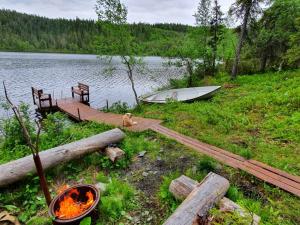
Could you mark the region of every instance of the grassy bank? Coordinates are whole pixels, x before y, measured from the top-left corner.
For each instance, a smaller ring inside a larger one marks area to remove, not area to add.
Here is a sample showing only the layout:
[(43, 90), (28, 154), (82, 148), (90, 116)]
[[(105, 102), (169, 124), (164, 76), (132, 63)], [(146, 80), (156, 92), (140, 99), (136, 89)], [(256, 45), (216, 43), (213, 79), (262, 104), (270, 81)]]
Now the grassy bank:
[[(171, 103), (163, 105), (147, 105), (142, 107), (142, 110), (137, 112), (139, 115), (154, 118), (162, 119), (166, 126), (184, 134), (243, 156), (247, 158), (252, 158), (288, 172), (296, 175), (300, 175), (300, 137), (299, 133), (300, 127), (300, 70), (291, 72), (271, 73), (248, 76), (241, 76), (234, 82), (229, 81), (226, 76), (222, 76), (212, 79), (208, 79), (199, 84), (212, 85), (223, 85), (222, 90), (212, 99), (208, 101), (202, 101), (191, 103)], [(182, 85), (183, 82), (176, 82)]]
[[(208, 172), (213, 171), (227, 178), (231, 186), (226, 196), (262, 218), (262, 224), (273, 225), (294, 225), (300, 223), (300, 199), (286, 192), (265, 183), (246, 173), (223, 165), (184, 146), (153, 132), (138, 133), (126, 132), (126, 137), (119, 145), (126, 153), (126, 157), (114, 165), (109, 159), (100, 153), (95, 153), (59, 166), (47, 171), (47, 178), (52, 196), (65, 184), (87, 183), (94, 184), (100, 182), (107, 183), (107, 190), (102, 193), (99, 208), (100, 216), (96, 225), (109, 224), (162, 224), (180, 203), (173, 198), (167, 189), (171, 180), (183, 174), (200, 181)], [(145, 105), (134, 113), (144, 116), (163, 119), (166, 126), (198, 139), (221, 147), (249, 158), (254, 158), (299, 176), (299, 128), (299, 112), (300, 94), (298, 85), (300, 81), (299, 71), (239, 77), (235, 82), (231, 82), (224, 76), (206, 80), (201, 84), (220, 84), (224, 87), (212, 100), (192, 103), (170, 103), (166, 105)], [(52, 224), (48, 217), (46, 204), (39, 187), (39, 182), (37, 176), (30, 176), (25, 180), (0, 190), (0, 211), (6, 210), (18, 217), (23, 224), (36, 225)], [(73, 123), (61, 114), (51, 114), (44, 122), (44, 127), (41, 137), (41, 146), (43, 150), (84, 138), (111, 129), (110, 126), (93, 123)], [(7, 136), (1, 140), (0, 153), (0, 164), (28, 155), (30, 151), (24, 144), (19, 127), (14, 119), (1, 121), (1, 128)], [(230, 214), (219, 214), (213, 211), (223, 224), (248, 224)], [(146, 151), (145, 157), (138, 157), (138, 152)], [(21, 108), (26, 112), (26, 107)]]

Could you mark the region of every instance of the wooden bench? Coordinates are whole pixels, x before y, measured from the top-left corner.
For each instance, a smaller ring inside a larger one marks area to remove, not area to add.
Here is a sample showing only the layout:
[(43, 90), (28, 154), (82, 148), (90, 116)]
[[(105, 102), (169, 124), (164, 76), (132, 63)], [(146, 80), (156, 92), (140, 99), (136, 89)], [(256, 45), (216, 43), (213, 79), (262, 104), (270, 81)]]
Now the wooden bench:
[[(85, 84), (81, 83), (78, 83), (78, 86), (75, 86), (71, 88), (72, 94), (72, 98), (74, 98), (76, 94), (80, 96), (80, 102), (85, 103), (89, 103), (89, 86)], [(87, 98), (85, 99), (84, 97), (86, 96)]]
[(52, 98), (51, 94), (45, 94), (42, 89), (39, 90), (33, 87), (32, 86), (32, 91), (33, 103), (38, 106), (39, 109), (47, 108), (51, 109), (52, 107)]

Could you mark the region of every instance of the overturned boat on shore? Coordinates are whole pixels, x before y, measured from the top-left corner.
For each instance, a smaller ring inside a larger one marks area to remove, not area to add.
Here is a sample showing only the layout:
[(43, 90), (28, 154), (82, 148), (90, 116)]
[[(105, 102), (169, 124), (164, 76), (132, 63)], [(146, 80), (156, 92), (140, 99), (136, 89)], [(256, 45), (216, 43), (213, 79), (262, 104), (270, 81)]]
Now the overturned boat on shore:
[(211, 98), (221, 87), (222, 86), (207, 86), (205, 87), (184, 88), (180, 89), (173, 89), (161, 91), (146, 95), (140, 97), (140, 101), (147, 103), (162, 103), (160, 104), (166, 103), (169, 101), (189, 102), (191, 101), (207, 99)]

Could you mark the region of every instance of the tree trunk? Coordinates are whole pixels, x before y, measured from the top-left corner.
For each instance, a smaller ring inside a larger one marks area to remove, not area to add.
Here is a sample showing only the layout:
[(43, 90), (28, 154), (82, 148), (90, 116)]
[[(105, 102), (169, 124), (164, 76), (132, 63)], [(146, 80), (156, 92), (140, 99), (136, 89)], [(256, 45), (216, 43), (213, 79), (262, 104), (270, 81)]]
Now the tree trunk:
[(163, 225), (190, 225), (203, 224), (207, 221), (208, 211), (212, 208), (215, 203), (220, 201), (223, 198), (229, 187), (229, 182), (224, 178), (218, 175), (213, 173), (209, 173), (203, 181), (199, 184), (196, 187), (176, 210)]
[(193, 79), (193, 70), (192, 65), (189, 58), (188, 60), (187, 58), (187, 71), (189, 75), (188, 80), (188, 87), (192, 87), (193, 81), (192, 83)]
[(140, 104), (137, 93), (135, 87), (133, 77), (132, 69), (129, 67), (130, 69), (128, 72), (128, 76), (130, 80), (132, 89), (134, 93), (135, 98), (137, 105), (141, 105)]
[(266, 53), (262, 53), (260, 64), (260, 72), (263, 72), (261, 73), (265, 72), (266, 65), (267, 61), (267, 57)]
[(246, 33), (248, 22), (250, 16), (250, 12), (252, 5), (253, 4), (248, 4), (250, 5), (247, 5), (243, 21), (242, 28), (241, 32), (240, 37), (239, 43), (236, 50), (236, 54), (235, 59), (232, 70), (231, 79), (235, 79), (237, 75), (239, 62), (240, 62), (240, 56), (244, 41)]
[[(67, 162), (74, 159), (79, 158), (86, 154), (92, 153), (103, 149), (110, 144), (120, 142), (126, 135), (119, 129), (114, 129), (109, 131), (78, 141), (41, 152), (39, 154), (44, 170), (48, 169), (57, 165), (61, 163)], [(31, 155), (5, 164), (0, 165), (0, 187), (2, 187), (13, 183), (25, 178), (29, 174), (35, 174), (37, 171), (33, 160)]]
[(137, 105), (139, 106), (140, 103), (138, 97), (135, 87), (133, 76), (133, 70), (132, 66), (130, 62), (126, 57), (127, 56), (122, 56), (123, 60), (124, 60), (125, 64), (127, 67), (127, 71), (128, 77), (131, 83), (131, 85), (135, 98)]

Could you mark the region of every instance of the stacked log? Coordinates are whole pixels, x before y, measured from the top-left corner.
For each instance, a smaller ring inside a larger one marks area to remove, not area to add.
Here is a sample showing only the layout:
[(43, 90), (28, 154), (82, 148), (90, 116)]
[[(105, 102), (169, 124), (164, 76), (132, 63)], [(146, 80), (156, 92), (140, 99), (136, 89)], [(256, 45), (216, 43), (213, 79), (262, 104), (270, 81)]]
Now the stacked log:
[[(214, 173), (209, 173), (204, 179), (201, 183), (197, 184), (196, 186), (182, 203), (163, 225), (188, 225), (205, 224), (207, 219), (209, 210), (213, 207), (215, 203), (220, 201), (223, 198), (229, 187), (229, 183), (228, 180)], [(191, 181), (185, 177), (181, 177), (183, 178), (177, 182), (175, 181), (170, 189), (175, 191), (177, 196), (182, 197), (188, 192), (188, 188), (193, 186)]]
[[(191, 194), (194, 190), (199, 190), (202, 185), (207, 182), (208, 176), (210, 179), (208, 180), (215, 179), (220, 179), (221, 182), (218, 184), (221, 186), (223, 182), (224, 187), (227, 187), (227, 182), (222, 181), (219, 176), (215, 174), (211, 173), (200, 183), (188, 177), (183, 175), (176, 179), (172, 181), (169, 187), (169, 190), (173, 195), (176, 199), (181, 200), (192, 197)], [(240, 216), (245, 217), (252, 217), (252, 221), (251, 225), (259, 225), (260, 217), (254, 214), (252, 215), (240, 206), (224, 196), (219, 202), (220, 195), (221, 197), (224, 193), (223, 192), (224, 188), (222, 188), (218, 187), (212, 187), (212, 189), (207, 191), (212, 191), (216, 196), (212, 198), (208, 198), (209, 201), (207, 201), (207, 198), (199, 199), (199, 201), (209, 204), (204, 209), (207, 213), (212, 205), (210, 204), (214, 203), (218, 204), (220, 211), (227, 212), (237, 212)], [(181, 221), (184, 223), (177, 223), (177, 224), (201, 224), (206, 223), (198, 219), (193, 223), (188, 222), (190, 221)], [(204, 190), (210, 185), (206, 184), (202, 189)], [(199, 212), (196, 217), (198, 216), (198, 214), (203, 215), (203, 210)], [(221, 190), (223, 193), (214, 192)], [(213, 202), (215, 198), (216, 202)], [(180, 213), (184, 213), (183, 211)], [(170, 224), (172, 223), (167, 223)]]

